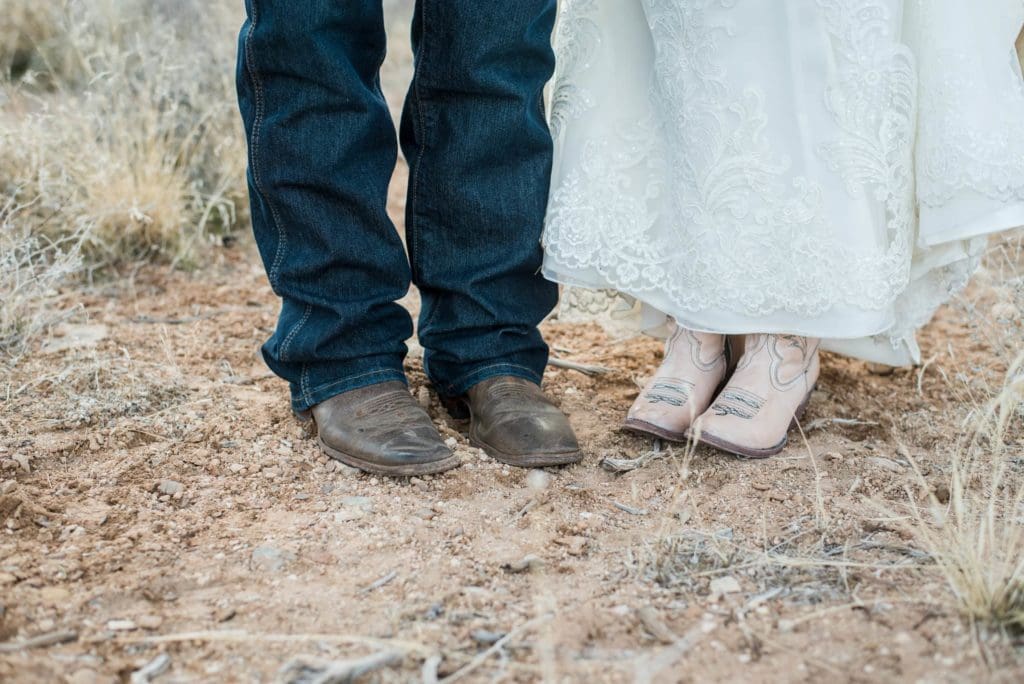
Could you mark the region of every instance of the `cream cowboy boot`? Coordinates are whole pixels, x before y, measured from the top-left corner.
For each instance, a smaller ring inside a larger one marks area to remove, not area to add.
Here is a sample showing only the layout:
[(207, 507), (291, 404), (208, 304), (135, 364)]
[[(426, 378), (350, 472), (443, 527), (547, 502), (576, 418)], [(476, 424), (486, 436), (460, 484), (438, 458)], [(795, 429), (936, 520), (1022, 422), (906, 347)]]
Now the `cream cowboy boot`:
[(707, 411), (696, 420), (690, 430), (690, 436), (700, 442), (739, 456), (749, 458), (763, 458), (777, 454), (786, 447), (788, 430), (802, 417), (820, 373), (819, 340), (797, 336), (760, 334), (747, 336), (745, 351), (733, 375)]
[(724, 380), (728, 369), (726, 337), (722, 335), (696, 332), (674, 325), (674, 331), (667, 343), (663, 362), (653, 378), (648, 382), (631, 408), (623, 425), (625, 430), (672, 441), (685, 441), (687, 430), (695, 419), (705, 411)]

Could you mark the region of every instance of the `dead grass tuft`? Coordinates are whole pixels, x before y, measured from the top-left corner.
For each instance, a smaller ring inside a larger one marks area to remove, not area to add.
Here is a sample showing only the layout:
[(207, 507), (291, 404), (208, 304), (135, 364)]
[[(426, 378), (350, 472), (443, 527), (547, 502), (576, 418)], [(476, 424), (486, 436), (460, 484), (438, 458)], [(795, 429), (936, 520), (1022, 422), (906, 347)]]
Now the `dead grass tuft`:
[(975, 412), (973, 427), (951, 455), (948, 503), (942, 504), (930, 489), (923, 504), (910, 495), (911, 531), (920, 546), (933, 556), (949, 587), (957, 609), (970, 620), (1018, 635), (1024, 632), (1024, 465), (1017, 438), (1021, 426), (1022, 406), (1024, 402), (1024, 358), (1023, 354), (1009, 369), (1003, 389), (988, 405)]
[[(239, 209), (245, 205), (244, 144), (234, 98), (234, 37), (241, 20), (240, 8), (229, 2), (114, 0), (97, 1), (13, 0), (5, 4), (0, 40), (0, 192), (10, 200), (3, 216), (2, 252), (22, 261), (21, 271), (51, 282), (54, 265), (63, 278), (72, 275), (72, 252), (83, 275), (140, 261), (157, 261), (186, 267), (199, 263), (205, 250), (236, 225)], [(24, 301), (5, 298), (0, 313), (0, 351), (22, 346), (40, 326), (26, 323), (25, 313), (37, 305), (39, 288)]]

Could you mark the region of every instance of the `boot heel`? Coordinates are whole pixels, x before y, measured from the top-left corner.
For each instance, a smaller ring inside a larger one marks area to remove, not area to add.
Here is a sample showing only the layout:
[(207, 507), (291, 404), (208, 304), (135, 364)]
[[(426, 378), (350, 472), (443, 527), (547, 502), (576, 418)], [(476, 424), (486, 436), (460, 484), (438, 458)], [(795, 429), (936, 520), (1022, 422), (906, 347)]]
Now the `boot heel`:
[(452, 419), (461, 422), (470, 421), (471, 415), (468, 404), (464, 399), (456, 397), (451, 397), (439, 396), (440, 402), (443, 407)]

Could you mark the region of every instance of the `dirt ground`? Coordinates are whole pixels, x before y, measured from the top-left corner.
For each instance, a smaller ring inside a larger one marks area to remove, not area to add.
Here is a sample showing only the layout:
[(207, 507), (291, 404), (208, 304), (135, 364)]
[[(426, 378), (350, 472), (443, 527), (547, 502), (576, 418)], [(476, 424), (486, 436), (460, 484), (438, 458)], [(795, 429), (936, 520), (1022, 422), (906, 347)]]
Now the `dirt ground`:
[[(496, 463), (472, 448), (426, 387), (415, 345), (407, 365), (414, 395), (427, 403), (440, 430), (454, 441), (465, 465), (446, 475), (407, 480), (380, 480), (328, 462), (289, 410), (286, 386), (266, 371), (257, 350), (273, 325), (277, 306), (249, 240), (215, 250), (210, 268), (191, 274), (152, 268), (82, 292), (86, 323), (72, 323), (5, 378), (0, 426), (0, 650), (0, 681), (121, 682), (163, 653), (171, 664), (159, 681), (272, 681), (291, 658), (304, 655), (336, 660), (396, 649), (401, 660), (371, 676), (383, 681), (419, 680), (424, 661), (440, 655), (438, 673), (477, 681), (822, 681), (912, 681), (1017, 680), (1024, 672), (1002, 640), (972, 629), (952, 611), (941, 577), (890, 517), (919, 488), (908, 459), (913, 459), (936, 492), (945, 486), (949, 449), (971, 404), (970, 395), (996, 382), (1005, 364), (975, 312), (999, 305), (1000, 292), (983, 285), (944, 311), (922, 337), (926, 367), (873, 375), (864, 364), (830, 356), (805, 425), (809, 435), (772, 460), (746, 463), (710, 451), (663, 448), (638, 469), (612, 473), (600, 462), (651, 455), (654, 444), (616, 430), (625, 411), (659, 361), (660, 343), (649, 339), (611, 340), (597, 324), (546, 323), (544, 329), (558, 358), (610, 369), (597, 377), (551, 368), (545, 386), (575, 424), (587, 455), (582, 465), (532, 474)], [(10, 652), (6, 645), (66, 631), (67, 642)]]
[[(364, 475), (327, 460), (290, 412), (286, 385), (268, 373), (257, 350), (273, 326), (278, 307), (249, 238), (212, 249), (208, 266), (191, 274), (151, 266), (80, 289), (81, 313), (0, 380), (0, 682), (148, 682), (139, 669), (152, 665), (158, 682), (278, 682), (282, 667), (298, 656), (333, 661), (394, 652), (394, 661), (367, 676), (366, 681), (622, 682), (1021, 681), (1024, 673), (1013, 644), (960, 618), (940, 573), (899, 521), (909, 497), (948, 496), (949, 457), (969, 413), (1001, 382), (1020, 317), (997, 261), (921, 335), (924, 365), (879, 375), (864, 364), (829, 355), (803, 430), (780, 457), (749, 463), (706, 450), (656, 445), (616, 429), (640, 386), (659, 364), (661, 343), (648, 339), (611, 339), (598, 324), (551, 320), (543, 326), (557, 358), (608, 369), (598, 376), (552, 367), (544, 386), (572, 419), (587, 455), (582, 464), (558, 470), (526, 472), (498, 464), (472, 448), (427, 387), (415, 344), (407, 365), (412, 389), (463, 458), (463, 467), (441, 476), (392, 481)], [(392, 89), (408, 72), (408, 48), (384, 80)], [(611, 472), (606, 459), (644, 461), (630, 472)], [(390, 204), (400, 224), (402, 168)]]

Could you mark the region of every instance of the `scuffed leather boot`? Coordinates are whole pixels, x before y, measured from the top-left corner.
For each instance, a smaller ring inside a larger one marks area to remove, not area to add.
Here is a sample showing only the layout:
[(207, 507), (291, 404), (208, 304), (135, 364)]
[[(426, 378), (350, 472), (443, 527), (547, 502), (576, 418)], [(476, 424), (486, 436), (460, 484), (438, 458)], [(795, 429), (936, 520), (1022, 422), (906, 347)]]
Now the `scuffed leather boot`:
[(483, 381), (472, 387), (462, 401), (469, 408), (471, 442), (496, 460), (513, 466), (529, 468), (562, 465), (578, 462), (583, 458), (576, 437), (566, 417), (543, 393), (535, 383), (515, 376), (497, 376)]
[(444, 443), (426, 411), (417, 404), (403, 383), (392, 381), (353, 390), (337, 395), (313, 407), (311, 413), (317, 427), (319, 444), (325, 453), (346, 465), (371, 473), (392, 476), (411, 476), (438, 473), (457, 467), (462, 463)]

